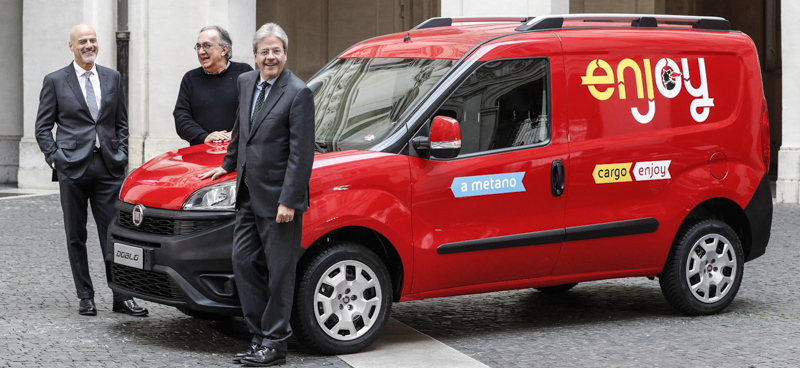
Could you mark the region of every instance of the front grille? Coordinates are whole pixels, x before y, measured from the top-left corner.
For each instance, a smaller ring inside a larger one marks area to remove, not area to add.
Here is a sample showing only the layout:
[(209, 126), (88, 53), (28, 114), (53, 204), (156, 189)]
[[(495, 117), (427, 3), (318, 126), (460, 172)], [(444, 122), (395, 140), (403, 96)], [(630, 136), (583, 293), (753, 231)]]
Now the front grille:
[(132, 213), (117, 210), (117, 225), (123, 228), (133, 231), (161, 235), (185, 235), (210, 228), (220, 225), (229, 220), (225, 219), (219, 220), (179, 220), (145, 215), (144, 219), (141, 225), (137, 227), (132, 221)]
[(175, 285), (171, 280), (168, 275), (134, 268), (118, 264), (112, 264), (112, 281), (119, 286), (144, 294), (172, 300), (182, 300), (183, 298)]
[(179, 220), (178, 222), (179, 234), (184, 235), (203, 230), (217, 226), (223, 223), (228, 220)]
[(174, 235), (178, 234), (176, 227), (176, 220), (151, 216), (146, 216), (139, 227), (135, 226), (132, 221), (132, 213), (128, 212), (117, 211), (117, 225), (124, 228), (135, 231), (162, 235)]

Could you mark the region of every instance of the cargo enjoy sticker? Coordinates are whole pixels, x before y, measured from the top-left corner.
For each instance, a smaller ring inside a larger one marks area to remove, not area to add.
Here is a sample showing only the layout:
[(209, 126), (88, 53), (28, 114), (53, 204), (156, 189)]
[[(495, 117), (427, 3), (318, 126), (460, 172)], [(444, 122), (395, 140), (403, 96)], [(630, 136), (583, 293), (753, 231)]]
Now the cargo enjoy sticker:
[(638, 181), (657, 180), (670, 179), (669, 166), (672, 160), (665, 160), (663, 161), (637, 162), (632, 171), (637, 182)]
[(604, 164), (596, 165), (593, 173), (594, 179), (597, 184), (620, 182), (631, 182), (630, 169), (632, 163), (619, 163), (615, 164)]
[(517, 172), (513, 173), (508, 173), (454, 178), (451, 186), (451, 190), (456, 198), (509, 193), (518, 192), (524, 192), (525, 188), (522, 182), (525, 172)]
[[(598, 100), (605, 101), (612, 97), (616, 88), (619, 100), (625, 100), (628, 96), (624, 72), (629, 68), (633, 73), (635, 78), (636, 98), (641, 99), (648, 98), (648, 110), (643, 113), (636, 107), (631, 108), (631, 114), (638, 123), (645, 124), (651, 122), (656, 113), (655, 97), (653, 85), (655, 85), (662, 96), (671, 99), (676, 97), (683, 88), (694, 98), (689, 107), (692, 118), (697, 122), (704, 122), (709, 116), (710, 108), (714, 106), (714, 100), (709, 95), (705, 63), (704, 58), (697, 58), (699, 76), (691, 76), (689, 70), (689, 59), (681, 58), (681, 69), (674, 60), (667, 58), (661, 58), (655, 64), (655, 68), (651, 68), (651, 59), (642, 59), (642, 67), (634, 60), (627, 58), (620, 61), (616, 68), (616, 78), (612, 66), (604, 60), (600, 59), (592, 60), (587, 66), (585, 76), (581, 77), (582, 85), (586, 85), (592, 96)], [(597, 87), (604, 88), (602, 91)]]
[(593, 172), (594, 180), (596, 184), (627, 182), (638, 181), (661, 180), (671, 179), (669, 168), (671, 160), (664, 160), (660, 161), (653, 161), (630, 163), (601, 164), (595, 165)]

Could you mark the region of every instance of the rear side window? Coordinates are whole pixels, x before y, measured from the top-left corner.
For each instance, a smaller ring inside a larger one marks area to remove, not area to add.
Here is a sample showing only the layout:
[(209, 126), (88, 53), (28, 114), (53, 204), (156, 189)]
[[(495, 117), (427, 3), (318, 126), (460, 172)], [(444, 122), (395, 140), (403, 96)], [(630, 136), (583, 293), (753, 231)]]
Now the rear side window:
[(546, 58), (491, 61), (484, 64), (471, 74), (435, 114), (452, 117), (459, 121), (462, 138), (462, 147), (459, 156), (488, 151), (514, 147), (546, 144), (550, 139), (550, 130), (548, 85), (548, 65)]

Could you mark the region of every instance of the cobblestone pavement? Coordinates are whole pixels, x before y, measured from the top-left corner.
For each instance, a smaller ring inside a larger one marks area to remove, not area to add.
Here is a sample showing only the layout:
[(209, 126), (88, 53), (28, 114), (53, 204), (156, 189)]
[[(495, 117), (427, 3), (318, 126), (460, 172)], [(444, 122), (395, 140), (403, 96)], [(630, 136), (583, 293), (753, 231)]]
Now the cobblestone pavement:
[[(532, 289), (411, 302), (393, 305), (394, 318), (492, 367), (684, 367), (800, 367), (800, 251), (791, 239), (800, 239), (800, 205), (776, 205), (772, 236), (766, 255), (746, 265), (743, 284), (736, 299), (722, 314), (705, 317), (686, 317), (673, 310), (662, 297), (656, 280), (628, 279), (583, 283), (562, 296), (545, 295)], [(166, 367), (232, 366), (229, 357), (245, 345), (250, 338), (240, 317), (210, 322), (185, 316), (173, 308), (141, 301), (150, 311), (150, 318), (137, 318), (110, 312), (111, 294), (105, 283), (95, 227), (90, 219), (90, 263), (99, 313), (96, 317), (80, 316), (65, 250), (62, 217), (57, 195), (0, 200), (0, 367), (32, 366), (53, 367), (69, 366)], [(349, 366), (337, 357), (317, 356), (296, 343), (290, 343), (288, 366)]]

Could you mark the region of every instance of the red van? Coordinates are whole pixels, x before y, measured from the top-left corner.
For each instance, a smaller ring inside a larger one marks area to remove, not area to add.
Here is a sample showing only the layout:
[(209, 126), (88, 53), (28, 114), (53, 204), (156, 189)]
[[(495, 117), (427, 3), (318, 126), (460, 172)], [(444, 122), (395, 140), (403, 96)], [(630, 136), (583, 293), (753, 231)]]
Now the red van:
[[(769, 160), (769, 128), (756, 49), (748, 35), (730, 29), (729, 21), (713, 17), (593, 14), (513, 18), (433, 18), (406, 32), (373, 38), (352, 46), (307, 81), (315, 100), (317, 152), (310, 187), (310, 211), (304, 216), (303, 255), (299, 265), (292, 325), (300, 341), (322, 353), (339, 354), (358, 351), (373, 342), (388, 319), (392, 302), (524, 288), (562, 293), (580, 282), (623, 277), (657, 277), (668, 303), (690, 316), (717, 313), (729, 305), (740, 287), (745, 263), (764, 254), (770, 235), (772, 203), (767, 171)], [(125, 181), (109, 236), (110, 287), (139, 298), (176, 307), (191, 315), (240, 314), (231, 264), (231, 247), (236, 195), (235, 172), (214, 181), (197, 179), (197, 175), (221, 164), (226, 146), (204, 144), (166, 153), (138, 168)]]

